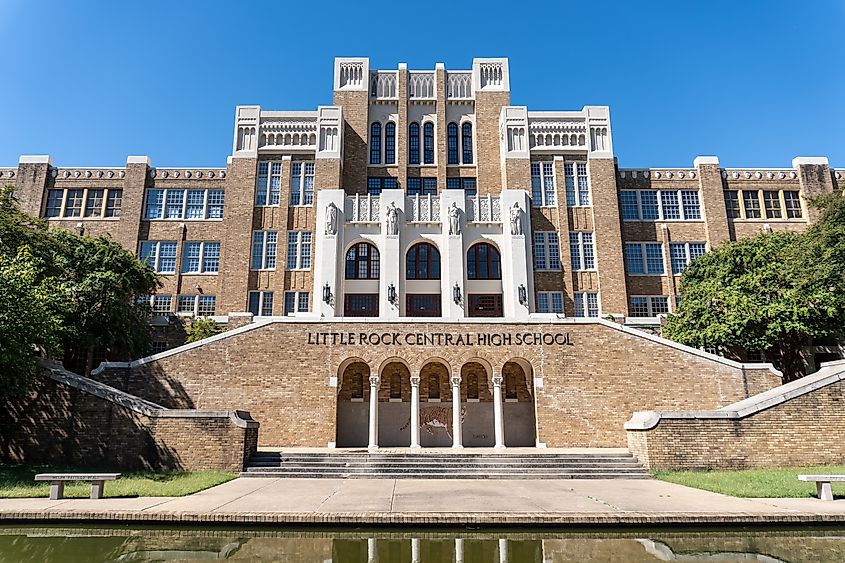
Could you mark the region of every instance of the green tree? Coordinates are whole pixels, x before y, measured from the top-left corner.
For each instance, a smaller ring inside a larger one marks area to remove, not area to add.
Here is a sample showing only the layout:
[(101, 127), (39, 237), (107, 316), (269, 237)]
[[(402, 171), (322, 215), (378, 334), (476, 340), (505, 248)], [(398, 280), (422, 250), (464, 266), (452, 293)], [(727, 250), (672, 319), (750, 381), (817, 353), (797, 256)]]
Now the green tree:
[(186, 343), (192, 343), (215, 335), (221, 332), (220, 328), (212, 318), (205, 317), (200, 317), (192, 319), (191, 323), (186, 329), (187, 336)]
[(761, 234), (755, 237), (725, 244), (697, 259), (686, 269), (681, 279), (682, 299), (676, 315), (671, 315), (663, 333), (667, 338), (696, 347), (716, 347), (729, 357), (737, 358), (742, 350), (758, 350), (784, 374), (786, 382), (804, 375), (803, 347), (810, 339), (827, 337), (838, 332), (845, 316), (845, 200), (841, 196), (833, 196), (813, 203), (822, 210), (822, 216), (804, 235), (785, 232)]

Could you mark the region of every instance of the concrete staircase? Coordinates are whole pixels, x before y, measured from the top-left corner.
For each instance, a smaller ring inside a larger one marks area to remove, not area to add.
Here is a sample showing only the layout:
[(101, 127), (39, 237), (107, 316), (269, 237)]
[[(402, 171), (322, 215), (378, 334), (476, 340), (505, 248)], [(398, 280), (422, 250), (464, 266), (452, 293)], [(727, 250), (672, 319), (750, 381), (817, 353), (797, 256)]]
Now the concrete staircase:
[(252, 457), (246, 470), (240, 477), (391, 479), (648, 479), (648, 473), (628, 451), (558, 453), (533, 451), (529, 453), (474, 452), (408, 452), (396, 451), (371, 453), (365, 450), (346, 450), (307, 452), (294, 452), (261, 450)]

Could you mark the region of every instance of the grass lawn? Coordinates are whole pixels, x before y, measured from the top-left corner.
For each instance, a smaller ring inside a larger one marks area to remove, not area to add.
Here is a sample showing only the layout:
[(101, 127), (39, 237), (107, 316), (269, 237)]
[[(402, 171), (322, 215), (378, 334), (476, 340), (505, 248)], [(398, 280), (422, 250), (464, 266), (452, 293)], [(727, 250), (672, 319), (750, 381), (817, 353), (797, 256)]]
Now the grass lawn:
[[(729, 471), (660, 471), (653, 473), (654, 477), (661, 480), (732, 496), (754, 498), (804, 498), (816, 496), (816, 484), (803, 482), (797, 479), (797, 474), (845, 474), (845, 466), (816, 466), (811, 467), (764, 469)], [(834, 497), (845, 497), (845, 483), (832, 483)]]
[[(116, 471), (122, 473), (121, 479), (105, 483), (104, 497), (169, 496), (185, 496), (231, 480), (237, 476), (233, 473), (212, 471), (155, 473), (146, 471), (124, 472)], [(0, 464), (0, 498), (49, 497), (49, 482), (34, 482), (34, 476), (38, 473), (51, 473), (116, 472), (112, 470), (61, 467), (45, 465), (12, 465)], [(67, 482), (65, 486), (65, 498), (89, 498), (91, 486), (89, 482)]]

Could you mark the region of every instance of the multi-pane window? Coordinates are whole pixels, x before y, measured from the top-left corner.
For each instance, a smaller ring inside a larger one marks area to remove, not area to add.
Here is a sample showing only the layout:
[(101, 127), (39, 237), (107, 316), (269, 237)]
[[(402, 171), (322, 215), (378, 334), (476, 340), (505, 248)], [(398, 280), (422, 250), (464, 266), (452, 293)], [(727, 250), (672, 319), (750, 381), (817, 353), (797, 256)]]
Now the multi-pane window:
[(535, 270), (560, 270), (561, 266), (559, 244), (559, 237), (557, 232), (549, 231), (545, 232), (539, 231), (534, 231), (534, 262)]
[(256, 206), (272, 206), (279, 205), (280, 201), (280, 193), (282, 170), (282, 162), (261, 162), (258, 166), (258, 177), (256, 195)]
[(120, 217), (122, 198), (122, 189), (89, 189), (48, 189), (45, 217), (50, 218), (107, 218)]
[(379, 195), (383, 189), (398, 189), (398, 182), (396, 178), (390, 177), (368, 177), (368, 194), (373, 195)]
[(754, 219), (761, 218), (761, 212), (760, 201), (758, 193), (756, 190), (743, 190), (743, 205), (745, 213), (745, 218), (750, 219)]
[(408, 250), (406, 257), (406, 279), (413, 280), (435, 280), (440, 279), (441, 275), (440, 268), (440, 255), (438, 249), (433, 245), (429, 243), (417, 243)]
[(578, 232), (569, 232), (570, 245), (571, 267), (573, 271), (592, 270), (596, 268), (593, 232)]
[(423, 125), (423, 164), (434, 164), (434, 123), (428, 122)]
[(289, 231), (287, 245), (287, 270), (307, 270), (311, 268), (312, 233), (307, 231)]
[(273, 292), (265, 291), (250, 291), (248, 294), (248, 310), (255, 316), (272, 316), (274, 296)]
[(177, 298), (177, 313), (183, 313), (198, 316), (214, 316), (216, 309), (216, 297), (209, 295), (179, 295)]
[(176, 265), (177, 241), (164, 241), (160, 242), (148, 241), (143, 241), (140, 247), (140, 259), (156, 272), (163, 274), (174, 274), (176, 271)]
[(555, 193), (554, 168), (553, 163), (549, 162), (537, 163), (531, 163), (532, 201), (533, 207), (551, 206), (555, 206), (556, 202)]
[(392, 122), (388, 122), (385, 126), (385, 164), (395, 164), (395, 124)]
[(458, 125), (453, 122), (447, 125), (447, 164), (459, 164), (458, 137)]
[(598, 294), (594, 292), (577, 292), (573, 294), (573, 302), (574, 312), (576, 317), (586, 317), (597, 318), (599, 314)]
[(698, 191), (693, 190), (621, 190), (620, 197), (622, 216), (624, 221), (690, 220), (700, 220), (702, 216)]
[(695, 242), (685, 243), (681, 242), (669, 244), (672, 273), (679, 276), (692, 260), (705, 254), (706, 250), (705, 243)]
[(536, 296), (537, 312), (542, 313), (557, 313), (561, 314), (564, 312), (563, 303), (563, 296), (562, 292), (537, 292)]
[(315, 162), (293, 162), (291, 166), (291, 190), (290, 205), (295, 206), (311, 206), (314, 202), (314, 186)]
[(786, 217), (790, 219), (798, 218), (802, 217), (801, 205), (798, 191), (784, 191), (783, 193), (786, 212)]
[(307, 312), (309, 309), (309, 292), (303, 292), (289, 291), (285, 293), (284, 308), (283, 315), (289, 315), (298, 312)]
[(631, 296), (630, 301), (629, 316), (634, 317), (652, 317), (661, 314), (666, 314), (669, 312), (668, 305), (668, 297), (664, 296)]
[(408, 161), (410, 165), (416, 165), (420, 164), (420, 127), (418, 123), (414, 122), (409, 125), (409, 137), (408, 141), (409, 153), (409, 159)]
[(251, 269), (256, 270), (272, 270), (276, 268), (278, 235), (277, 231), (255, 231), (253, 235), (251, 257)]
[[(801, 205), (798, 191), (762, 190), (741, 190), (742, 203), (740, 207), (740, 195), (738, 191), (729, 190), (724, 192), (727, 216), (733, 219), (794, 219), (802, 217)], [(765, 209), (765, 218), (762, 214)]]
[(154, 314), (165, 314), (171, 312), (173, 300), (171, 295), (161, 295), (157, 294), (152, 296), (151, 297), (151, 309)]
[(145, 219), (188, 220), (222, 219), (223, 215), (224, 195), (224, 190), (210, 190), (202, 189), (196, 190), (174, 189), (152, 189), (147, 191), (145, 215)]
[(380, 271), (380, 258), (378, 249), (373, 245), (369, 243), (362, 242), (355, 244), (347, 251), (345, 261), (345, 279), (379, 279)]
[(662, 245), (661, 243), (625, 243), (625, 262), (628, 275), (660, 275), (664, 274), (664, 267)]
[(182, 273), (188, 274), (209, 273), (217, 273), (219, 270), (220, 246), (220, 242), (214, 241), (186, 241), (183, 248), (182, 265)]
[(567, 206), (571, 207), (578, 206), (590, 206), (590, 198), (586, 164), (584, 163), (566, 163), (564, 166), (564, 177)]
[(381, 125), (378, 121), (371, 124), (370, 135), (370, 164), (381, 164)]
[(499, 251), (492, 245), (488, 243), (480, 243), (472, 246), (467, 253), (467, 278), (471, 280), (480, 280), (501, 279), (501, 259)]
[(464, 189), (466, 197), (477, 195), (477, 183), (476, 178), (463, 177), (459, 178), (446, 178), (446, 189)]
[(437, 179), (432, 177), (421, 178), (417, 177), (418, 178), (407, 178), (407, 191), (409, 195), (437, 195)]
[(462, 125), (462, 152), (463, 164), (473, 164), (473, 153), (472, 130), (472, 123), (467, 122)]

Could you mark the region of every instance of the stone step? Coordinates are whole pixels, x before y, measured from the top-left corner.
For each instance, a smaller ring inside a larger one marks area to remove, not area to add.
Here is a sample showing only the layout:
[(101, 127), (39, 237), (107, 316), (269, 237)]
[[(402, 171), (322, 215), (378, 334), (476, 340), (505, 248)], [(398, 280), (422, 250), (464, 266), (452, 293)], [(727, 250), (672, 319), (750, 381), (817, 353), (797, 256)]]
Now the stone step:
[(502, 462), (538, 462), (542, 461), (563, 462), (581, 462), (604, 461), (609, 462), (634, 460), (634, 456), (577, 456), (563, 457), (541, 456), (501, 456), (497, 455), (483, 456), (473, 456), (449, 455), (435, 456), (423, 454), (415, 455), (399, 456), (359, 455), (318, 456), (284, 455), (259, 454), (253, 454), (252, 459), (260, 460), (321, 462), (356, 461), (364, 460), (370, 462), (384, 461), (389, 462), (419, 462), (427, 460), (441, 462), (474, 462), (490, 460)]
[(410, 468), (403, 470), (384, 470), (368, 468), (350, 468), (346, 470), (324, 471), (314, 471), (306, 467), (299, 467), (286, 469), (272, 468), (261, 468), (249, 467), (245, 473), (263, 473), (279, 475), (302, 474), (340, 475), (363, 474), (392, 475), (420, 474), (431, 475), (481, 475), (498, 474), (502, 475), (541, 474), (555, 474), (559, 475), (578, 474), (584, 475), (601, 474), (627, 475), (644, 473), (641, 469), (634, 468), (623, 470), (609, 470), (602, 468), (578, 468), (563, 470), (546, 469), (541, 471), (530, 471), (515, 469), (473, 470), (467, 471), (436, 469)]
[(241, 477), (256, 478), (262, 477), (269, 478), (303, 479), (325, 478), (333, 479), (462, 479), (467, 480), (490, 479), (535, 479), (539, 480), (554, 479), (650, 479), (649, 475), (643, 472), (637, 473), (565, 473), (536, 473), (522, 472), (509, 474), (503, 473), (482, 473), (478, 474), (462, 473), (444, 473), (440, 474), (420, 473), (316, 473), (309, 472), (297, 473), (283, 473), (263, 471), (248, 471), (240, 474)]
[(249, 467), (308, 467), (316, 470), (327, 469), (327, 470), (357, 467), (363, 467), (389, 469), (394, 468), (398, 469), (409, 468), (441, 468), (457, 470), (474, 468), (481, 469), (507, 468), (522, 469), (559, 469), (589, 467), (600, 467), (610, 469), (639, 468), (639, 464), (635, 462), (606, 463), (602, 462), (582, 463), (503, 463), (490, 462), (468, 463), (440, 463), (436, 462), (406, 463), (381, 462), (375, 463), (360, 462), (318, 463), (307, 463), (294, 461), (278, 462), (270, 461), (250, 460)]

